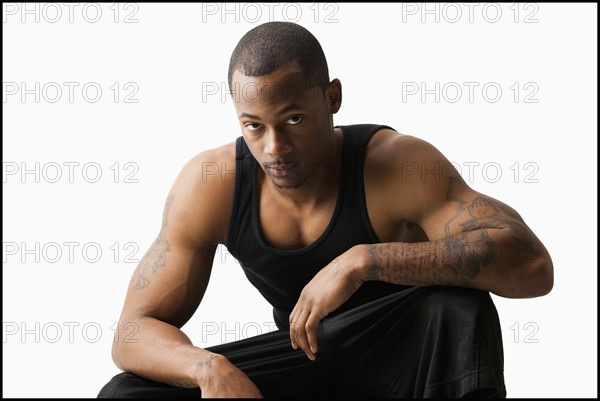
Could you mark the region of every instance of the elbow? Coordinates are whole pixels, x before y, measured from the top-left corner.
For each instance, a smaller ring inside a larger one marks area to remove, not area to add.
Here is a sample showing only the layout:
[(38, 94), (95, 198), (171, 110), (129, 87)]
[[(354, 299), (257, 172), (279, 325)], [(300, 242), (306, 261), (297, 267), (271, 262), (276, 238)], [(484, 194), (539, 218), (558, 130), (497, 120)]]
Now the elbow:
[[(134, 347), (139, 340), (130, 338), (131, 332), (127, 330), (133, 325), (138, 328), (138, 321), (134, 319), (128, 319), (123, 318), (118, 322), (117, 330), (114, 330), (114, 337), (111, 350), (111, 356), (114, 364), (122, 371), (130, 371), (135, 351), (131, 348)], [(129, 333), (124, 335), (123, 333)]]
[(552, 291), (554, 285), (553, 264), (549, 256), (540, 258), (525, 267), (520, 275), (519, 280), (526, 285), (521, 286), (523, 290), (519, 297), (526, 298), (532, 298), (546, 295)]
[(537, 257), (529, 266), (531, 280), (535, 287), (536, 291), (533, 297), (544, 296), (552, 291), (554, 284), (554, 269), (552, 260), (546, 248), (542, 246), (537, 253)]
[(125, 369), (123, 363), (123, 356), (122, 358), (123, 351), (120, 346), (120, 342), (118, 341), (113, 341), (112, 345), (111, 354), (112, 359), (114, 364), (120, 369), (124, 371), (125, 371)]
[(507, 286), (510, 288), (506, 296), (512, 298), (532, 298), (547, 295), (553, 289), (554, 283), (553, 262), (546, 248), (538, 241), (526, 240), (517, 240), (516, 235), (512, 235), (512, 239), (510, 256), (503, 260), (511, 267), (508, 268), (509, 274), (504, 277), (508, 280)]
[(510, 270), (509, 274), (504, 274), (502, 278), (498, 276), (497, 286), (490, 291), (497, 295), (508, 298), (532, 298), (544, 296), (551, 292), (554, 284), (553, 265), (550, 258), (540, 258), (525, 265), (513, 266)]
[(538, 292), (536, 296), (543, 296), (549, 294), (553, 288), (554, 284), (553, 264), (551, 259), (548, 255), (545, 259), (544, 257), (535, 268), (535, 270), (532, 275), (533, 275), (538, 283)]

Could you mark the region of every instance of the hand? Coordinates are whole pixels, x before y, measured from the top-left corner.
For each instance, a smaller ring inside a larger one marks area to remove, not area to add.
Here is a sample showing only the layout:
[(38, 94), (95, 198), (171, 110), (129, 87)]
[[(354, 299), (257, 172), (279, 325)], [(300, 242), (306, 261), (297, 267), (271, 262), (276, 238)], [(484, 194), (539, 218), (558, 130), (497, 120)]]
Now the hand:
[(290, 334), (291, 344), (294, 349), (301, 348), (311, 360), (315, 360), (318, 349), (316, 330), (321, 320), (348, 300), (352, 294), (358, 290), (364, 281), (359, 273), (365, 265), (364, 247), (354, 246), (319, 271), (304, 288), (295, 306), (290, 315)]
[(201, 390), (201, 394), (202, 398), (263, 398), (261, 392), (246, 374), (229, 361), (225, 356), (214, 354), (207, 359), (198, 362), (198, 383)]

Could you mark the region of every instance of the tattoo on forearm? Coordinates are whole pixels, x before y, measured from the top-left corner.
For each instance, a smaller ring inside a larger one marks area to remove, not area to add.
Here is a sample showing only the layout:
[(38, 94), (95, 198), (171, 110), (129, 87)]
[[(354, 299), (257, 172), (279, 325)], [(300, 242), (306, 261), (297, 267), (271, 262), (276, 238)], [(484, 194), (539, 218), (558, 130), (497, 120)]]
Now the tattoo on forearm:
[(371, 258), (371, 268), (366, 275), (368, 280), (379, 280), (394, 283), (412, 285), (426, 285), (432, 282), (449, 285), (460, 283), (467, 286), (479, 273), (481, 268), (493, 262), (498, 256), (498, 251), (484, 230), (465, 233), (435, 241), (411, 243), (387, 243), (370, 245), (368, 250)]
[(205, 374), (207, 374), (210, 369), (212, 369), (212, 361), (220, 356), (218, 355), (211, 355), (208, 359), (199, 361), (197, 363), (198, 369), (199, 367), (198, 374), (198, 378), (201, 379), (203, 378)]
[(170, 250), (172, 248), (165, 235), (169, 212), (175, 197), (172, 193), (168, 197), (164, 208), (161, 229), (157, 237), (142, 259), (132, 279), (131, 285), (134, 285), (135, 290), (147, 287), (150, 283), (150, 271), (154, 275), (160, 267), (165, 266), (166, 255)]

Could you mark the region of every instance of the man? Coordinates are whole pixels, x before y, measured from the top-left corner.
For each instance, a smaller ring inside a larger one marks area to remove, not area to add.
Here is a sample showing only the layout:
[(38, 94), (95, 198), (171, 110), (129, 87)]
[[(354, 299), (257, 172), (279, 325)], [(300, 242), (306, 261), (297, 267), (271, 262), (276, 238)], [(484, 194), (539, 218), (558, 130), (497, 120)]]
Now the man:
[[(99, 396), (178, 397), (248, 397), (271, 396), (325, 397), (333, 396), (428, 397), (505, 396), (502, 347), (498, 316), (488, 292), (513, 299), (546, 295), (553, 286), (553, 265), (546, 249), (513, 208), (469, 188), (445, 157), (429, 143), (382, 125), (333, 126), (333, 116), (341, 107), (342, 93), (339, 79), (330, 81), (325, 57), (317, 40), (305, 29), (293, 23), (271, 22), (252, 29), (239, 42), (230, 59), (229, 84), (243, 136), (234, 143), (200, 153), (185, 165), (167, 197), (161, 231), (133, 274), (119, 325), (136, 324), (136, 343), (115, 342), (112, 359), (124, 371), (105, 386)], [(272, 305), (279, 331), (205, 349), (195, 347), (179, 328), (195, 313), (208, 284), (216, 245), (223, 243), (240, 262), (246, 275)], [(203, 162), (235, 167), (235, 175), (203, 177)]]

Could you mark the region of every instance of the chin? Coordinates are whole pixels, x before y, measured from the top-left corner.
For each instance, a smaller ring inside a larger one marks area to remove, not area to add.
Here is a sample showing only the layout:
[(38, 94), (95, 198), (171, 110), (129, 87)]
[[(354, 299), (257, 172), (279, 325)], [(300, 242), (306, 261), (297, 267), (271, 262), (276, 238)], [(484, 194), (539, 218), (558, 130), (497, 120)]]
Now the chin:
[(271, 178), (271, 181), (277, 188), (287, 190), (293, 190), (298, 189), (302, 187), (306, 181), (308, 177), (305, 177), (299, 181), (293, 182), (282, 180), (278, 182), (278, 180)]

